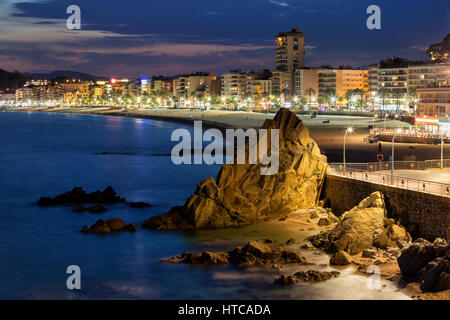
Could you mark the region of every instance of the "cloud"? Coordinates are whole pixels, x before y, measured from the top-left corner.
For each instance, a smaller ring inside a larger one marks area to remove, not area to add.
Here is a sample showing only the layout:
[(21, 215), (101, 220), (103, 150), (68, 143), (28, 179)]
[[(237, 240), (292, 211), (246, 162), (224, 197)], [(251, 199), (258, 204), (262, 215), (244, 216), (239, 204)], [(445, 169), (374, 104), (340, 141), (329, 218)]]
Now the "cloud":
[(282, 7), (288, 7), (291, 5), (286, 2), (277, 1), (273, 0), (269, 0), (268, 2), (275, 5)]
[(410, 46), (409, 48), (417, 51), (426, 51), (428, 48), (428, 46), (422, 46), (412, 45), (414, 46)]

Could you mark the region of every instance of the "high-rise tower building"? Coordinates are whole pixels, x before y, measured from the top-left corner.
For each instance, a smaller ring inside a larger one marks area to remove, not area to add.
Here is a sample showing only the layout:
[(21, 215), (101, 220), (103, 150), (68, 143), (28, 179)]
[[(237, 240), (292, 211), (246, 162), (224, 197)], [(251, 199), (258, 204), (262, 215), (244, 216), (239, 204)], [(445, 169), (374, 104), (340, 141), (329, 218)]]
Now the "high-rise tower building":
[(289, 96), (293, 96), (294, 92), (293, 91), (295, 87), (295, 72), (296, 70), (305, 66), (305, 40), (303, 32), (298, 27), (288, 32), (281, 32), (277, 34), (275, 38), (276, 48), (276, 70), (282, 72), (291, 79), (289, 85)]
[(276, 69), (280, 71), (287, 71), (293, 74), (297, 68), (301, 68), (305, 66), (305, 40), (303, 32), (298, 28), (292, 30), (289, 32), (281, 32), (277, 34), (275, 39), (276, 45)]

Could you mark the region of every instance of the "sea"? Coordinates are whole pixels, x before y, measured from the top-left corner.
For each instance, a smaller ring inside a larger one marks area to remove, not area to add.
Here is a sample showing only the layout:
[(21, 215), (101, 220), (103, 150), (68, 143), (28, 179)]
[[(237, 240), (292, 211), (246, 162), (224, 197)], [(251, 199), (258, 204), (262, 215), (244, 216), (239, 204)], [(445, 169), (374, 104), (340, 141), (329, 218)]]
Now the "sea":
[[(369, 284), (370, 275), (361, 274), (350, 268), (333, 268), (328, 265), (329, 256), (323, 253), (305, 250), (304, 254), (315, 266), (287, 266), (282, 272), (291, 273), (305, 269), (334, 270), (341, 272), (341, 277), (320, 283), (299, 283), (293, 286), (283, 287), (273, 282), (278, 272), (269, 266), (240, 269), (234, 266), (194, 266), (164, 263), (161, 259), (181, 254), (185, 251), (199, 252), (203, 250), (222, 251), (245, 245), (250, 240), (270, 238), (280, 242), (293, 237), (303, 243), (309, 234), (301, 230), (288, 232), (282, 225), (268, 223), (229, 229), (189, 231), (153, 231), (140, 228), (136, 233), (126, 232), (102, 235), (81, 233), (82, 226), (94, 224), (98, 219), (120, 218), (139, 227), (149, 217), (166, 212), (173, 206), (182, 205), (195, 190), (198, 182), (209, 177), (216, 177), (220, 169), (220, 165), (174, 165), (170, 158), (171, 150), (177, 142), (170, 141), (173, 130), (183, 128), (194, 132), (191, 125), (172, 122), (98, 115), (6, 111), (0, 114), (0, 299), (409, 299), (399, 290), (396, 281), (381, 280), (382, 286), (375, 288)], [(53, 197), (78, 186), (90, 193), (111, 186), (128, 201), (142, 201), (153, 204), (150, 208), (134, 209), (123, 203), (107, 206), (108, 212), (100, 214), (74, 213), (71, 206), (39, 207), (36, 203), (41, 196)], [(80, 289), (71, 289), (67, 285), (70, 266), (77, 266), (80, 271)]]

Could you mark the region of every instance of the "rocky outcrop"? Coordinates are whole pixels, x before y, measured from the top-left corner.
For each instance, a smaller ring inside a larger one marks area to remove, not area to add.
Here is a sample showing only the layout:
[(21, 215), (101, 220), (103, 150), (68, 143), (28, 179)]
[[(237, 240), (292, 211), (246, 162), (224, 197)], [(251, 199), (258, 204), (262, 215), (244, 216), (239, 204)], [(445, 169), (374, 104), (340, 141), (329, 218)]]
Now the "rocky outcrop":
[(133, 232), (137, 231), (137, 227), (132, 224), (125, 224), (122, 219), (116, 218), (112, 218), (106, 221), (100, 219), (91, 226), (92, 227), (87, 226), (83, 227), (82, 232), (85, 233), (104, 233), (102, 234), (121, 231), (126, 231)]
[(237, 248), (228, 252), (213, 252), (205, 251), (201, 253), (193, 253), (185, 252), (180, 256), (164, 259), (161, 261), (172, 263), (203, 264), (204, 265), (232, 264), (244, 268), (253, 266), (270, 265), (292, 263), (307, 264), (306, 260), (299, 252), (292, 250), (281, 244), (280, 245), (276, 244), (270, 239), (261, 240), (250, 241), (246, 246)]
[(294, 277), (299, 280), (304, 281), (310, 282), (310, 281), (314, 282), (330, 280), (330, 279), (338, 277), (340, 274), (340, 272), (336, 271), (327, 272), (327, 271), (307, 270), (309, 271), (301, 271), (294, 274)]
[(323, 272), (315, 270), (309, 270), (307, 271), (302, 271), (298, 272), (293, 275), (281, 275), (274, 280), (274, 282), (283, 285), (291, 285), (297, 283), (298, 281), (311, 282), (316, 282), (329, 280), (339, 276), (340, 272), (335, 271), (329, 272), (325, 271)]
[(402, 252), (397, 260), (404, 280), (408, 282), (416, 282), (420, 284), (420, 289), (425, 292), (432, 292), (450, 289), (450, 245), (444, 240), (438, 238), (432, 243), (422, 239), (418, 239)]
[(274, 175), (261, 175), (262, 164), (229, 164), (223, 165), (216, 180), (211, 177), (199, 183), (195, 193), (187, 199), (183, 207), (175, 207), (165, 214), (149, 218), (141, 227), (161, 230), (195, 228), (216, 228), (237, 226), (271, 220), (282, 217), (295, 210), (314, 206), (318, 197), (327, 164), (326, 157), (322, 155), (316, 143), (310, 138), (308, 129), (296, 115), (287, 109), (281, 108), (273, 120), (266, 120), (262, 127), (268, 130), (267, 136), (271, 137), (270, 130), (279, 128), (279, 172)]
[(297, 283), (297, 279), (292, 275), (281, 275), (275, 279), (274, 282), (281, 285), (291, 285)]
[(333, 253), (340, 251), (344, 251), (352, 255), (355, 255), (373, 247), (373, 246), (385, 249), (392, 247), (398, 247), (401, 243), (410, 241), (410, 237), (404, 227), (393, 224), (393, 219), (387, 219), (384, 198), (382, 192), (374, 192), (349, 211), (345, 212), (339, 219), (338, 223), (334, 229), (322, 233), (310, 239), (313, 245)]
[(72, 190), (64, 193), (53, 198), (45, 197), (41, 197), (37, 203), (38, 205), (43, 206), (68, 205), (72, 205), (88, 203), (109, 204), (113, 204), (125, 201), (124, 199), (119, 197), (116, 192), (112, 187), (109, 186), (102, 191), (99, 190), (91, 193), (87, 193), (80, 187), (76, 187)]

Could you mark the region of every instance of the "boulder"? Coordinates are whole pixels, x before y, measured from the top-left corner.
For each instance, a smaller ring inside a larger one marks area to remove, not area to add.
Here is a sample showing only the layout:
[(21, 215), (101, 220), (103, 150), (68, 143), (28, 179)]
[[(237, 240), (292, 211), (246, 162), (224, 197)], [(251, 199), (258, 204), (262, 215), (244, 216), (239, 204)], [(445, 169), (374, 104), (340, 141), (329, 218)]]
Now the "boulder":
[(299, 280), (304, 281), (310, 281), (314, 282), (321, 281), (325, 281), (339, 276), (340, 272), (335, 271), (329, 272), (324, 271), (324, 272), (319, 271), (315, 270), (310, 270), (306, 271), (301, 271), (294, 274), (294, 277)]
[(364, 199), (356, 206), (349, 211), (345, 212), (340, 218), (338, 223), (334, 229), (320, 234), (311, 238), (311, 243), (317, 247), (324, 249), (331, 252), (345, 251), (353, 255), (360, 253), (364, 250), (372, 247), (374, 237), (377, 230), (384, 230), (384, 220), (386, 216), (384, 197), (381, 192), (374, 192), (368, 197)]
[(261, 163), (255, 164), (227, 164), (223, 165), (216, 180), (211, 177), (199, 183), (194, 194), (190, 196), (182, 207), (175, 207), (165, 214), (148, 218), (141, 227), (160, 230), (196, 228), (213, 228), (232, 227), (272, 220), (284, 217), (289, 213), (299, 209), (313, 207), (316, 203), (323, 180), (327, 164), (326, 157), (322, 155), (316, 143), (310, 138), (308, 129), (294, 113), (282, 107), (277, 113), (273, 120), (266, 120), (261, 129), (267, 129), (267, 137), (271, 136), (270, 132), (274, 129), (279, 129), (279, 169), (276, 175), (261, 175), (261, 168), (265, 167)]
[(397, 259), (403, 278), (406, 282), (416, 282), (420, 284), (420, 289), (424, 292), (432, 292), (446, 290), (450, 289), (450, 245), (444, 239), (437, 239), (432, 243), (422, 239), (418, 239), (405, 249)]
[(112, 218), (108, 220), (107, 219), (106, 223), (111, 229), (111, 231), (118, 231), (124, 229), (126, 225), (123, 220), (122, 220), (118, 218)]
[(330, 260), (330, 264), (335, 265), (347, 265), (352, 263), (352, 258), (347, 252), (343, 251), (338, 251), (332, 256)]
[(409, 239), (410, 237), (408, 233), (404, 227), (393, 224), (389, 224), (387, 228), (380, 233), (378, 235), (373, 243), (373, 245), (377, 247), (382, 249), (386, 249), (389, 247), (398, 247), (400, 243), (404, 241), (405, 239)]

